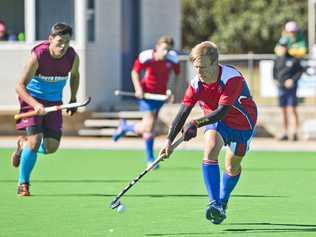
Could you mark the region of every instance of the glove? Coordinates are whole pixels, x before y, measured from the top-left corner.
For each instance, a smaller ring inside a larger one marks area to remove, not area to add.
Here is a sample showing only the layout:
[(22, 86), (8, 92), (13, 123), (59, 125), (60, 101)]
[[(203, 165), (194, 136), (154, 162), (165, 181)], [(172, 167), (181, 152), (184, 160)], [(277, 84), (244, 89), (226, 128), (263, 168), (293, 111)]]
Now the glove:
[[(78, 108), (76, 107), (74, 108), (70, 108), (66, 109), (66, 113), (69, 114), (71, 115), (69, 116), (71, 116), (76, 113)], [(75, 99), (73, 99), (68, 102), (70, 103), (74, 103), (78, 101)]]
[(182, 132), (183, 140), (186, 141), (187, 141), (197, 136), (197, 129), (198, 127), (195, 121), (194, 120), (188, 123), (183, 127)]

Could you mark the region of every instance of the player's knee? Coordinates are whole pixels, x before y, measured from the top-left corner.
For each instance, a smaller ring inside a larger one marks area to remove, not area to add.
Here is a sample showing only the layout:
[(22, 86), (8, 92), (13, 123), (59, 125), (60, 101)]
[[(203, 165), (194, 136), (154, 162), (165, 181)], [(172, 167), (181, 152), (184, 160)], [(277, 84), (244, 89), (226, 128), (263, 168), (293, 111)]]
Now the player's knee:
[(37, 135), (33, 135), (28, 137), (27, 141), (27, 145), (31, 150), (36, 151), (40, 145), (41, 143), (42, 137), (43, 136), (39, 134)]
[(217, 147), (215, 143), (209, 143), (207, 147), (206, 147), (204, 151), (204, 155), (203, 159), (206, 160), (216, 160), (218, 159), (218, 155), (219, 151), (216, 149)]
[(143, 139), (145, 140), (154, 139), (155, 135), (155, 133), (153, 132), (144, 132), (142, 135)]
[(241, 172), (241, 168), (240, 164), (233, 164), (235, 165), (229, 164), (225, 164), (225, 170), (227, 174), (231, 176), (235, 176), (239, 174)]
[(206, 152), (204, 154), (203, 160), (217, 161), (218, 159), (218, 154), (215, 154), (217, 153), (211, 151), (210, 153)]

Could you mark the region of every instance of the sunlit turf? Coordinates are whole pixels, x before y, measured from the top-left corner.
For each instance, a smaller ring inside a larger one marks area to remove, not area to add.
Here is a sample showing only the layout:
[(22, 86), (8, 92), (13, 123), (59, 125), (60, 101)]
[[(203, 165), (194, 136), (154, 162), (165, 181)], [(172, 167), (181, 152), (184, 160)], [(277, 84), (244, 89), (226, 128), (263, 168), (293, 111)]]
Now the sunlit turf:
[(316, 153), (252, 152), (244, 159), (241, 179), (229, 203), (228, 217), (222, 225), (213, 225), (205, 219), (204, 213), (207, 201), (200, 168), (202, 153), (194, 151), (176, 151), (168, 161), (163, 162), (160, 169), (148, 174), (121, 199), (128, 209), (125, 213), (117, 213), (108, 207), (114, 197), (127, 183), (144, 169), (144, 155), (142, 151), (65, 150), (61, 150), (51, 156), (38, 156), (38, 162), (32, 176), (31, 197), (23, 198), (16, 197), (16, 191), (18, 170), (10, 167), (9, 155), (11, 150), (1, 149), (0, 155), (0, 236), (42, 236), (46, 237), (55, 236), (79, 237), (84, 236), (189, 236), (312, 236), (316, 236), (316, 191), (315, 187), (316, 173)]

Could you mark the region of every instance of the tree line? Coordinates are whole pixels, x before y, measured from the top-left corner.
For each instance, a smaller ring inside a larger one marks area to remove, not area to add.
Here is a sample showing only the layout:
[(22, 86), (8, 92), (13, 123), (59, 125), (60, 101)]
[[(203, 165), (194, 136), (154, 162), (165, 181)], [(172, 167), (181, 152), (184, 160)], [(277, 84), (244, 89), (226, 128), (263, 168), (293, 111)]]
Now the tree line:
[(220, 53), (246, 53), (250, 51), (257, 53), (273, 53), (273, 49), (280, 36), (285, 23), (290, 20), (296, 21), (300, 26), (305, 36), (307, 36), (307, 16), (308, 0), (182, 0), (182, 43), (184, 49), (189, 49), (197, 43), (202, 41), (209, 40), (216, 42), (220, 49)]

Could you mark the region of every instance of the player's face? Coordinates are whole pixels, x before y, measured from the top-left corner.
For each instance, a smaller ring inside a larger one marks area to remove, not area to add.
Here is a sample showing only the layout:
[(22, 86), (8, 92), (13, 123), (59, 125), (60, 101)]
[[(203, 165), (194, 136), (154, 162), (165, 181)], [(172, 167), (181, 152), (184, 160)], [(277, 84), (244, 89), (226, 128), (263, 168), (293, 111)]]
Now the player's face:
[(159, 60), (164, 60), (166, 57), (168, 53), (171, 49), (171, 48), (168, 44), (164, 43), (162, 43), (156, 46), (156, 59)]
[(217, 63), (215, 62), (212, 64), (211, 60), (208, 58), (204, 57), (200, 57), (193, 61), (193, 67), (194, 67), (199, 78), (199, 80), (203, 81), (204, 82), (208, 82), (213, 78), (217, 67)]
[(52, 56), (58, 58), (63, 57), (69, 47), (70, 37), (70, 35), (68, 34), (66, 35), (59, 36), (59, 35), (52, 37), (54, 36), (49, 36), (50, 47), (50, 51), (52, 54)]
[(0, 39), (3, 39), (4, 38), (6, 33), (6, 29), (4, 25), (0, 24)]

